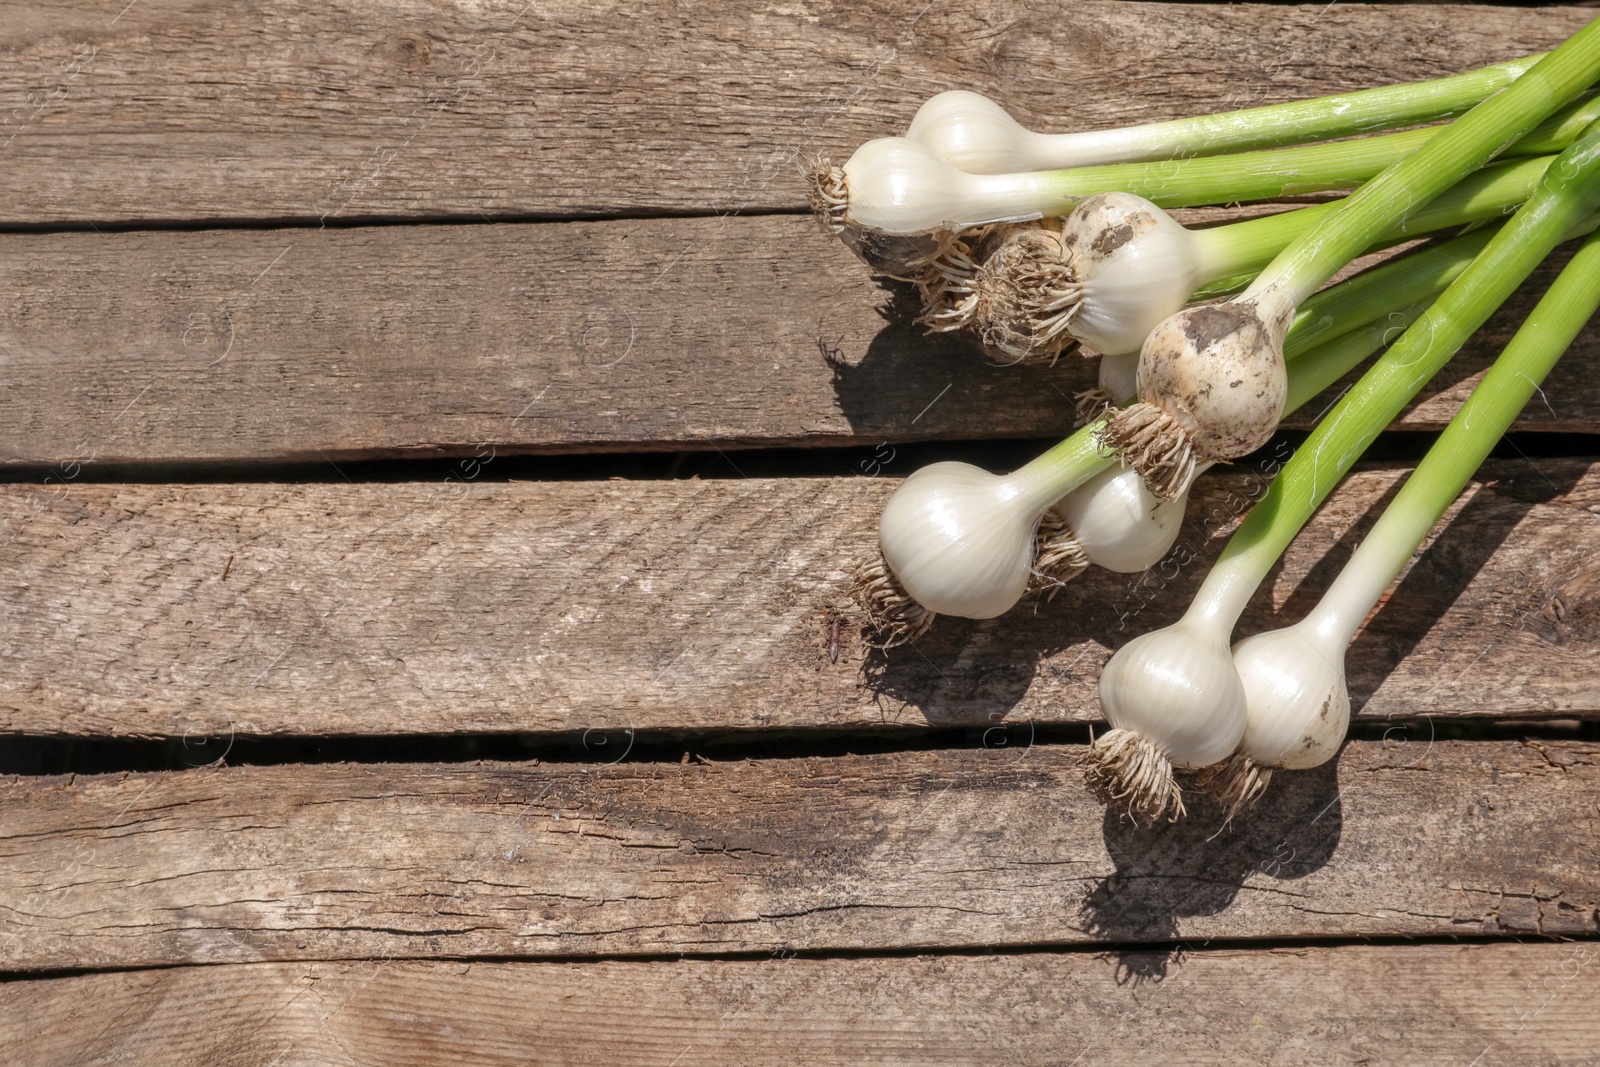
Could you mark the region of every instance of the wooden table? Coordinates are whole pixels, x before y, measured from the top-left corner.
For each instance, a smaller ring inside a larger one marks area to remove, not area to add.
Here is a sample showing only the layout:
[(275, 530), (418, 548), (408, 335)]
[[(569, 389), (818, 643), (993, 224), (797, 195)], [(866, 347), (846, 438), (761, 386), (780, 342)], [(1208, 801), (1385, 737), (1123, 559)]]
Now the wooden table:
[[(852, 621), (831, 653), (830, 626), (896, 480), (935, 456), (1013, 465), (1068, 429), (1084, 366), (995, 368), (966, 340), (922, 336), (900, 287), (877, 283), (804, 215), (803, 162), (897, 130), (931, 92), (972, 86), (1043, 128), (1130, 122), (1450, 72), (1550, 47), (1593, 15), (1593, 8), (1173, 6), (1112, 2), (618, 4), (117, 0), (105, 4), (7, 3), (1, 16), (0, 509), (0, 841), (0, 1048), (16, 1063), (505, 1064), (1568, 1064), (1600, 1056), (1600, 472), (1589, 435), (1600, 429), (1600, 331), (1592, 326), (1350, 653), (1357, 722), (1337, 764), (1277, 780), (1263, 805), (1220, 836), (1215, 810), (1147, 832), (1108, 816), (1083, 790), (1078, 764), (1108, 651), (1176, 615), (1263, 481), (1255, 459), (1203, 480), (1183, 539), (1203, 564), (1131, 579), (1102, 573), (993, 623), (944, 621), (914, 647), (872, 654)], [(1249, 633), (1305, 610), (1550, 277), (1551, 267), (1478, 337), (1316, 518), (1242, 623)]]

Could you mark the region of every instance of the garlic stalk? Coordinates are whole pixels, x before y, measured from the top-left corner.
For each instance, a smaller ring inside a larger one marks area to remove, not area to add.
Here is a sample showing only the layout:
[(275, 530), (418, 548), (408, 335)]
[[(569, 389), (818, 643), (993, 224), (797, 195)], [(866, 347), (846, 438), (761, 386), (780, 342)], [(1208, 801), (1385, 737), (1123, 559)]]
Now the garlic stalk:
[(922, 105), (905, 134), (964, 172), (979, 174), (1051, 169), (1234, 152), (1343, 137), (1387, 128), (1430, 123), (1456, 115), (1507, 85), (1541, 57), (1534, 56), (1447, 77), (1118, 129), (1046, 135), (1025, 129), (999, 105), (978, 93), (960, 90), (939, 93)]
[(1269, 439), (1282, 414), (1287, 385), (1282, 344), (1296, 307), (1384, 231), (1471, 173), (1600, 78), (1600, 22), (1589, 23), (1504, 90), (1437, 132), (1417, 149), (1332, 207), (1317, 225), (1287, 246), (1239, 298), (1178, 312), (1153, 330), (1142, 348), (1139, 375), (1140, 402), (1118, 413), (1107, 426), (1104, 441), (1144, 474), (1158, 496), (1171, 497), (1181, 490), (1196, 462), (1231, 459), (1257, 449)]
[(1255, 798), (1268, 784), (1274, 769), (1305, 769), (1331, 759), (1343, 741), (1351, 710), (1345, 679), (1345, 652), (1369, 614), (1581, 329), (1600, 308), (1600, 237), (1591, 236), (1574, 256), (1406, 482), (1308, 617), (1289, 627), (1249, 637), (1234, 646), (1234, 662), (1246, 694), (1246, 728), (1236, 754), (1202, 775), (1200, 785), (1216, 794), (1232, 814)]
[[(1286, 465), (1232, 537), (1178, 626), (1139, 637), (1114, 655), (1101, 680), (1102, 705), (1112, 729), (1090, 746), (1087, 779), (1098, 794), (1146, 821), (1180, 810), (1172, 768), (1194, 768), (1226, 738), (1243, 740), (1249, 702), (1230, 658), (1223, 670), (1215, 649), (1224, 647), (1246, 603), (1305, 522), (1366, 447), (1562, 238), (1594, 221), (1586, 218), (1600, 205), (1600, 126), (1598, 122), (1550, 167), (1545, 181), (1435, 302), (1333, 407)], [(1161, 658), (1177, 644), (1182, 656)]]

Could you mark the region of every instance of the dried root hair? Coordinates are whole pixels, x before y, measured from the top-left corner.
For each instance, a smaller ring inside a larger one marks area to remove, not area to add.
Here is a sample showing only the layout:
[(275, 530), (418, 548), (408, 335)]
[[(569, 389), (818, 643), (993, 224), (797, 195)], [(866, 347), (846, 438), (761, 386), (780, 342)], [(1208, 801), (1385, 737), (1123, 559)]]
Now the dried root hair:
[(977, 231), (954, 238), (936, 255), (931, 257), (916, 279), (924, 308), (916, 321), (933, 332), (947, 332), (962, 329), (971, 324), (976, 310), (977, 296), (973, 282), (980, 265), (980, 251), (985, 231)]
[(976, 281), (983, 264), (1010, 235), (1023, 230), (1040, 229), (1042, 221), (1035, 220), (1025, 223), (993, 223), (952, 235), (937, 254), (928, 257), (926, 266), (915, 280), (921, 292), (924, 309), (917, 321), (933, 332), (948, 332), (972, 326), (977, 315), (979, 296)]
[(1137, 469), (1151, 492), (1163, 500), (1176, 499), (1191, 483), (1195, 474), (1196, 461), (1191, 434), (1176, 418), (1148, 402), (1138, 402), (1118, 412), (1099, 432), (1102, 445), (1118, 454), (1123, 463)]
[(809, 196), (810, 204), (813, 212), (825, 229), (838, 235), (845, 228), (849, 202), (848, 186), (843, 168), (832, 164), (828, 157), (820, 156), (814, 159), (811, 166)]
[(862, 562), (854, 571), (850, 592), (863, 609), (877, 638), (869, 644), (880, 649), (887, 649), (911, 642), (924, 634), (937, 616), (917, 602), (907, 593), (879, 554), (876, 558)]
[(1084, 296), (1073, 266), (1054, 232), (1034, 227), (1014, 231), (984, 260), (973, 282), (977, 295), (974, 324), (985, 343), (1015, 361), (1047, 361), (1051, 363), (1078, 344), (1069, 331)]
[(1029, 578), (1029, 590), (1051, 599), (1068, 582), (1083, 572), (1091, 563), (1066, 522), (1053, 507), (1046, 512), (1035, 535), (1035, 562)]
[(1074, 393), (1075, 409), (1075, 427), (1080, 428), (1094, 422), (1117, 406), (1116, 399), (1108, 388), (1097, 386)]
[(1163, 819), (1174, 822), (1186, 814), (1181, 791), (1168, 758), (1154, 743), (1132, 731), (1113, 729), (1094, 739), (1084, 758), (1084, 778), (1091, 792), (1109, 807), (1121, 809), (1137, 823), (1147, 826)]
[(1215, 798), (1225, 811), (1224, 827), (1256, 800), (1269, 785), (1273, 772), (1272, 768), (1261, 765), (1243, 753), (1236, 753), (1225, 762), (1208, 766), (1197, 773), (1195, 781), (1197, 788)]

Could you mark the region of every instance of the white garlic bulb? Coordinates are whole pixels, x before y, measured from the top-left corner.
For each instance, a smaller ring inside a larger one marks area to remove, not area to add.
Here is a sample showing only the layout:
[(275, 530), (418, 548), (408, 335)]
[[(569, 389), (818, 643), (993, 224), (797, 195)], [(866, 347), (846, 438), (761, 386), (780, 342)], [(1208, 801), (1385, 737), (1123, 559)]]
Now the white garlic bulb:
[(1113, 728), (1133, 733), (1153, 745), (1178, 769), (1196, 769), (1225, 759), (1235, 750), (1246, 729), (1246, 695), (1227, 644), (1227, 632), (1203, 618), (1192, 620), (1187, 616), (1171, 626), (1139, 636), (1115, 653), (1102, 672), (1099, 693), (1103, 712)]
[(1147, 199), (1126, 193), (1105, 193), (1085, 198), (1064, 220), (1060, 242), (1082, 293), (1070, 327), (1073, 336), (1103, 353), (1138, 353), (1152, 329), (1186, 304), (1202, 278), (1204, 242)]
[(988, 174), (1047, 169), (1054, 165), (1049, 159), (1041, 161), (1034, 148), (1040, 136), (1021, 126), (997, 103), (976, 92), (953, 90), (939, 93), (927, 100), (912, 119), (905, 136), (921, 144), (958, 169), (973, 174)]
[(917, 142), (901, 137), (873, 139), (861, 145), (842, 168), (822, 164), (814, 176), (813, 205), (835, 229), (849, 225), (888, 234), (907, 235), (942, 229), (958, 231), (1000, 221), (1028, 219), (1064, 210), (1079, 198), (1049, 171), (974, 176), (959, 170)]
[(1246, 695), (1247, 726), (1238, 750), (1261, 767), (1303, 769), (1321, 765), (1336, 754), (1347, 732), (1351, 710), (1344, 669), (1347, 637), (1344, 632), (1320, 632), (1309, 619), (1292, 626), (1255, 635), (1234, 645), (1234, 662)]
[(928, 612), (978, 619), (997, 617), (1015, 604), (1026, 590), (1034, 558), (1034, 535), (1041, 515), (1052, 501), (1048, 485), (1026, 470), (1002, 477), (963, 462), (939, 462), (917, 470), (903, 482), (886, 505), (878, 529), (883, 560), (906, 592)]
[(1132, 468), (1112, 468), (1100, 473), (1054, 506), (1089, 562), (1117, 573), (1140, 573), (1165, 557), (1181, 529), (1188, 498), (1187, 491), (1174, 500), (1162, 500), (1151, 493), (1140, 474)]

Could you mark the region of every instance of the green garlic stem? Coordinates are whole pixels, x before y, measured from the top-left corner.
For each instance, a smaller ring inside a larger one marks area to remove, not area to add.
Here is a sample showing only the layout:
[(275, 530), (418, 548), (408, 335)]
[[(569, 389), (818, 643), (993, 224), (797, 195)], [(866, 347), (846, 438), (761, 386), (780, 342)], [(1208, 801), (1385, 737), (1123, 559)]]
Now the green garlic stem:
[(1309, 617), (1314, 627), (1347, 645), (1379, 599), (1462, 490), (1569, 345), (1600, 306), (1600, 237), (1591, 236), (1567, 265), (1406, 482)]
[(1089, 163), (1166, 159), (1185, 154), (1210, 155), (1329, 139), (1387, 128), (1433, 122), (1459, 114), (1508, 85), (1536, 63), (1542, 54), (1443, 78), (1111, 130), (1035, 136), (1041, 139), (1034, 153)]
[(1018, 469), (1013, 476), (1023, 478), (1030, 486), (1030, 501), (1037, 504), (1037, 510), (1042, 514), (1045, 509), (1115, 463), (1115, 457), (1103, 453), (1096, 436), (1110, 416), (1103, 415)]
[(1414, 151), (1342, 200), (1316, 228), (1290, 245), (1262, 273), (1246, 293), (1246, 298), (1275, 287), (1297, 305), (1370, 244), (1372, 240), (1500, 153), (1600, 79), (1600, 21), (1591, 21), (1510, 85), (1437, 132)]
[(1600, 127), (1595, 127), (1558, 158), (1533, 196), (1492, 238), (1476, 259), (1322, 419), (1237, 530), (1199, 591), (1189, 612), (1233, 624), (1251, 596), (1306, 521), (1368, 445), (1557, 244), (1586, 220), (1600, 202)]
[[(1372, 242), (1369, 251), (1389, 246), (1404, 239), (1455, 226), (1501, 218), (1531, 195), (1554, 156), (1546, 156), (1495, 165), (1471, 175), (1415, 213), (1383, 232)], [(1236, 223), (1193, 231), (1200, 254), (1202, 283), (1260, 270), (1291, 243), (1310, 231), (1339, 206), (1337, 201)]]
[(1438, 295), (1466, 269), (1499, 230), (1499, 222), (1389, 261), (1311, 296), (1298, 308), (1285, 341), (1285, 357), (1293, 360), (1295, 353), (1318, 345), (1353, 328), (1377, 320), (1397, 308)]
[[(1116, 164), (1002, 175), (971, 176), (972, 186), (1017, 214), (1030, 203), (1043, 215), (1064, 214), (1080, 199), (1101, 192), (1128, 192), (1166, 208), (1273, 199), (1281, 196), (1351, 189), (1409, 157), (1451, 126), (1425, 128), (1352, 140), (1232, 154), (1140, 163)], [(1594, 117), (1589, 109), (1600, 109), (1600, 99), (1569, 104), (1505, 149), (1506, 156), (1546, 155), (1565, 149)], [(1457, 179), (1478, 167), (1461, 167)], [(1544, 113), (1557, 112), (1558, 102)]]
[(1434, 299), (1431, 294), (1416, 303), (1387, 311), (1382, 315), (1304, 352), (1293, 364), (1289, 379), (1285, 408), (1286, 413), (1295, 411), (1319, 395), (1361, 362), (1393, 340), (1425, 312)]

